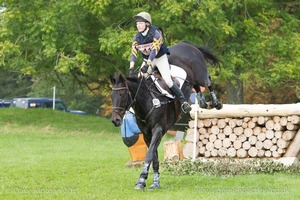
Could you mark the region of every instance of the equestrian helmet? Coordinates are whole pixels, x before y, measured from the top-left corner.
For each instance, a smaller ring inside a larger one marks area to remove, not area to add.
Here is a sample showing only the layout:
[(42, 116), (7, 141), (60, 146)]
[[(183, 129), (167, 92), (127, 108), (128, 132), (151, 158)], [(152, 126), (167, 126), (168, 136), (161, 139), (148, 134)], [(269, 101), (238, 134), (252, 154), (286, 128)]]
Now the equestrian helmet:
[(152, 24), (152, 22), (150, 14), (146, 12), (141, 12), (139, 13), (135, 16), (133, 17), (136, 22), (149, 22), (147, 23)]

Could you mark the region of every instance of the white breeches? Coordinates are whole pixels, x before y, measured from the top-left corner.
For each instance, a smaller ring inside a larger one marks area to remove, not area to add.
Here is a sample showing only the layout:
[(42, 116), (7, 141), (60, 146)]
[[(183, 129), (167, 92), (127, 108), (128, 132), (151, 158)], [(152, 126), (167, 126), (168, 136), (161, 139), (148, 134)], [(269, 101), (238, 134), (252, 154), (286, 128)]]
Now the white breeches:
[[(152, 62), (152, 66), (156, 66), (158, 69), (162, 77), (165, 81), (169, 88), (171, 88), (173, 86), (173, 82), (171, 78), (170, 69), (170, 67), (167, 56), (165, 53), (164, 55), (158, 58), (155, 58)], [(149, 73), (144, 75), (148, 76), (148, 74), (152, 73), (152, 69), (153, 68), (149, 67), (147, 73)]]

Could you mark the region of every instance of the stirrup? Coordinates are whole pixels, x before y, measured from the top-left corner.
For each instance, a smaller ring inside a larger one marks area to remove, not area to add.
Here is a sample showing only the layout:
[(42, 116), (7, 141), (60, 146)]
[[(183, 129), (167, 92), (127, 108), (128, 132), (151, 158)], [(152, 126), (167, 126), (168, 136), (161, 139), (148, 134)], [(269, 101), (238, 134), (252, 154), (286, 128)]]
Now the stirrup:
[(191, 108), (189, 104), (187, 103), (189, 102), (183, 102), (181, 106), (182, 111), (185, 113), (192, 111), (191, 110)]

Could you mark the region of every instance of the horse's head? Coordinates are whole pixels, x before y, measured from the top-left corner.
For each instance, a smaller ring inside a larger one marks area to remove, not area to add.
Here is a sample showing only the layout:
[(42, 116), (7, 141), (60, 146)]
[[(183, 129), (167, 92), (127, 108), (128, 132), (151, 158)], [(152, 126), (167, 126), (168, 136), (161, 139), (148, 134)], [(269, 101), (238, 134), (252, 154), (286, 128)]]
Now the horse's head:
[(111, 98), (112, 100), (112, 114), (111, 119), (112, 123), (116, 126), (120, 126), (124, 115), (125, 115), (126, 110), (128, 110), (131, 102), (132, 100), (130, 94), (130, 92), (126, 83), (126, 79), (121, 75), (117, 75), (113, 77), (111, 76), (110, 75), (110, 79), (112, 86)]

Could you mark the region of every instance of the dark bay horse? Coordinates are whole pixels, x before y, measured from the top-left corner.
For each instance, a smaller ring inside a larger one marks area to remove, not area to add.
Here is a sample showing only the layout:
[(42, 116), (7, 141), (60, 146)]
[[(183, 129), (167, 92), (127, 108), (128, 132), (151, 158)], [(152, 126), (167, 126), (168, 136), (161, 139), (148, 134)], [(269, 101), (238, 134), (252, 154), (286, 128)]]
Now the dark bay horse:
[[(156, 87), (155, 87), (151, 78), (125, 77), (121, 75), (117, 75), (109, 77), (112, 84), (112, 91), (111, 95), (112, 103), (112, 115), (111, 120), (115, 126), (120, 126), (121, 122), (126, 110), (132, 107), (135, 112), (137, 123), (141, 131), (144, 135), (144, 139), (148, 147), (144, 166), (134, 189), (144, 190), (146, 182), (150, 165), (152, 162), (154, 175), (153, 176), (153, 183), (150, 187), (151, 189), (160, 188), (159, 162), (157, 149), (163, 136), (169, 128), (173, 126), (181, 113), (180, 104), (178, 100), (171, 99), (160, 93)], [(189, 98), (193, 87), (196, 90), (200, 99), (204, 99), (198, 86), (209, 87), (213, 103), (212, 103), (218, 110), (223, 106), (218, 100), (212, 89), (210, 76), (207, 71), (205, 63), (205, 59), (215, 64), (220, 61), (211, 53), (202, 47), (196, 46), (186, 42), (181, 42), (169, 48), (170, 50), (169, 60), (170, 64), (179, 66), (186, 71), (187, 75), (186, 79), (181, 88), (185, 96)]]

